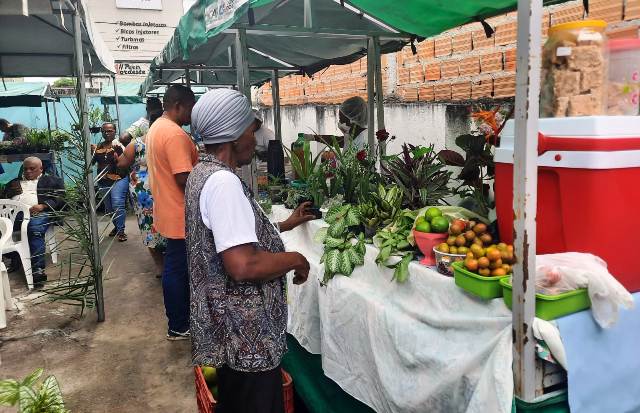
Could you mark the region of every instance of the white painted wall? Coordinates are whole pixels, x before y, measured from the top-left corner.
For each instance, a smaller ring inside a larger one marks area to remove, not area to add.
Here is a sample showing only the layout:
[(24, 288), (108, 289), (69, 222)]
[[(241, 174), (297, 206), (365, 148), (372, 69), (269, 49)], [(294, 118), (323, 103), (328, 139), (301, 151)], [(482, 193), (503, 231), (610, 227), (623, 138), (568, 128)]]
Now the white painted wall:
[[(395, 139), (388, 142), (387, 153), (395, 153), (399, 152), (403, 143), (410, 143), (416, 145), (427, 145), (434, 143), (436, 150), (447, 148), (452, 149), (456, 146), (454, 142), (455, 137), (468, 131), (469, 125), (467, 107), (448, 106), (443, 104), (410, 104), (390, 103), (385, 105), (385, 119), (386, 129)], [(281, 107), (283, 144), (289, 147), (296, 140), (298, 133), (341, 134), (337, 127), (338, 105), (319, 106), (311, 105)], [(273, 113), (272, 108), (262, 108), (260, 111), (267, 126), (273, 129)]]

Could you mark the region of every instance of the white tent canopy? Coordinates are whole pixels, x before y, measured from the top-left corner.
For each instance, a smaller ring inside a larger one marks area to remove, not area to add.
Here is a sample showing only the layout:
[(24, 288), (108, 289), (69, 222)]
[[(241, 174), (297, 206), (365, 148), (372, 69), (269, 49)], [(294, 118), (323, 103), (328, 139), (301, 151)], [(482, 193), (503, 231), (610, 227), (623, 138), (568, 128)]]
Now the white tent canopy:
[[(48, 76), (68, 76), (76, 73), (73, 57), (74, 45), (74, 27), (71, 16), (71, 10), (65, 1), (51, 0), (2, 0), (0, 10), (0, 77)], [(98, 32), (90, 20), (85, 0), (77, 0), (77, 4), (81, 15), (82, 39), (84, 54), (85, 73), (115, 73), (114, 60)]]

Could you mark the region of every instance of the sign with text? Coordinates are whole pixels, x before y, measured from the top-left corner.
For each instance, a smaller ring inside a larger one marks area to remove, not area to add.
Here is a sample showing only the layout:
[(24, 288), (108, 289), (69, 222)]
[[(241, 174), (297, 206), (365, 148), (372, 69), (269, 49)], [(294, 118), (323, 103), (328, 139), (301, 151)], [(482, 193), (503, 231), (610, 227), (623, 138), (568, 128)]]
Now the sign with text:
[(116, 8), (133, 9), (156, 10), (162, 10), (162, 0), (116, 0)]
[(217, 27), (226, 22), (233, 17), (236, 11), (245, 4), (246, 4), (248, 0), (217, 0), (205, 8), (205, 17), (204, 15), (206, 30), (209, 31)]

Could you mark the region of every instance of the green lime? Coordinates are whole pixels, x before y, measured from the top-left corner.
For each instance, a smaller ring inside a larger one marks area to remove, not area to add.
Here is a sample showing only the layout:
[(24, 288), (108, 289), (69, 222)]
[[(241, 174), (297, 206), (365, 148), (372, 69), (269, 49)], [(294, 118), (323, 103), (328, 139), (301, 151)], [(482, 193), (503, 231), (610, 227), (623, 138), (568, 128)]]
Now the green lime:
[(442, 216), (443, 215), (441, 210), (435, 207), (431, 207), (426, 210), (425, 215), (425, 219), (430, 222), (432, 222), (433, 218)]
[(431, 232), (432, 229), (430, 223), (425, 220), (424, 217), (419, 217), (416, 221), (416, 225), (415, 227), (416, 231), (423, 232)]
[(449, 227), (449, 223), (447, 219), (445, 217), (441, 216), (437, 216), (432, 218), (431, 224), (431, 228), (433, 232), (439, 233), (443, 233), (447, 232)]

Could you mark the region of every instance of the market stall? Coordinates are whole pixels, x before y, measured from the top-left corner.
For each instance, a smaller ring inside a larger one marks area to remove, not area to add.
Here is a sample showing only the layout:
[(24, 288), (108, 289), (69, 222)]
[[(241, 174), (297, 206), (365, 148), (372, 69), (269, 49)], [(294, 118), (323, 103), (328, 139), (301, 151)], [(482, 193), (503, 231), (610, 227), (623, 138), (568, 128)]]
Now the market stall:
[[(4, 82), (0, 88), (0, 117), (3, 108), (11, 108), (20, 107), (29, 108), (40, 107), (44, 104), (46, 116), (47, 129), (39, 130), (29, 125), (23, 140), (19, 143), (3, 142), (0, 146), (0, 163), (5, 163), (21, 162), (29, 156), (37, 156), (45, 162), (46, 168), (49, 172), (57, 174), (55, 150), (60, 149), (60, 145), (63, 138), (57, 127), (57, 117), (55, 113), (55, 102), (60, 99), (52, 95), (50, 85), (45, 82)], [(55, 124), (53, 130), (50, 116), (49, 103), (53, 103), (54, 117)]]
[[(312, 267), (310, 280), (302, 286), (289, 285), (289, 331), (307, 352), (321, 354), (324, 373), (357, 399), (379, 411), (511, 411), (514, 392), (520, 405), (541, 403), (557, 397), (566, 402), (566, 393), (552, 392), (566, 384), (564, 349), (558, 328), (534, 317), (543, 306), (536, 302), (536, 257), (537, 155), (542, 1), (519, 1), (517, 88), (511, 155), (512, 173), (507, 179), (513, 207), (506, 215), (516, 231), (510, 245), (490, 241), (498, 236), (469, 223), (480, 218), (468, 216), (457, 230), (450, 213), (445, 220), (418, 222), (424, 207), (445, 203), (447, 178), (432, 148), (407, 148), (398, 159), (394, 179), (383, 180), (382, 187), (398, 185), (406, 199), (390, 210), (388, 200), (373, 185), (374, 153), (348, 153), (335, 146), (327, 158), (313, 157), (306, 142), (288, 154), (298, 179), (286, 192), (286, 204), (293, 208), (303, 199), (312, 199), (318, 209), (329, 199), (346, 208), (341, 213), (327, 206), (328, 231), (320, 220), (284, 236), (287, 245), (308, 257)], [(246, 47), (255, 46), (264, 55), (309, 74), (320, 66), (300, 61), (299, 51), (316, 50), (307, 41), (314, 37), (366, 39), (370, 66), (368, 82), (369, 110), (373, 114), (374, 90), (380, 92), (376, 55), (388, 49), (376, 43), (380, 40), (403, 38), (402, 31), (428, 36), (461, 24), (480, 21), (491, 35), (483, 19), (514, 9), (516, 1), (463, 2), (455, 12), (435, 1), (406, 2), (401, 8), (390, 2), (361, 1), (338, 3), (375, 23), (375, 30), (340, 29), (328, 23), (315, 26), (318, 9), (336, 7), (338, 2), (256, 2), (236, 9), (225, 18), (208, 14), (190, 35), (176, 36), (157, 60), (157, 78), (192, 80), (189, 70), (216, 71), (238, 70), (238, 88), (248, 94), (249, 71), (269, 68), (252, 66)], [(415, 262), (415, 240), (426, 260), (433, 253), (442, 265), (442, 258), (457, 260), (453, 280)], [(264, 23), (277, 25), (286, 13), (270, 15), (266, 6), (276, 8), (297, 5), (297, 20), (304, 20), (304, 27), (270, 27)], [(590, 89), (575, 91), (574, 111), (578, 102), (594, 98)], [(217, 55), (228, 56), (227, 67), (216, 60), (207, 65), (203, 58)], [(274, 68), (274, 113), (277, 130), (277, 73)], [(277, 43), (290, 37), (300, 39), (299, 48)], [(193, 65), (171, 66), (172, 61), (195, 59)], [(634, 337), (627, 337), (618, 343), (627, 350)], [(421, 169), (420, 176), (405, 178), (413, 168)], [(382, 109), (378, 106), (378, 128), (384, 125)], [(341, 167), (364, 164), (342, 175)], [(286, 214), (280, 206), (273, 206), (275, 216)], [(584, 302), (563, 315), (584, 310)], [(333, 60), (346, 63), (356, 54)], [(392, 176), (387, 158), (382, 169)], [(365, 239), (373, 237), (374, 246), (365, 246)], [(565, 351), (575, 357), (575, 345)], [(625, 304), (634, 301), (625, 291)], [(159, 66), (176, 71), (170, 76)], [(425, 162), (437, 168), (426, 172)], [(260, 199), (267, 210), (271, 201)], [(574, 294), (586, 297), (585, 289)], [(478, 136), (484, 149), (485, 136)], [(565, 100), (554, 99), (556, 107)], [(369, 131), (374, 131), (371, 115)], [(539, 343), (552, 342), (547, 348)]]
[[(115, 70), (113, 58), (101, 38), (90, 17), (84, 0), (46, 1), (31, 1), (25, 0), (4, 5), (0, 11), (0, 77), (75, 76), (77, 80), (78, 100), (78, 114), (85, 150), (85, 164), (91, 164), (90, 136), (85, 81), (85, 73), (94, 74), (114, 74)], [(102, 276), (93, 173), (87, 173), (85, 181), (88, 198), (88, 206), (87, 211), (90, 240), (87, 253), (90, 257), (94, 282), (98, 320), (104, 321), (104, 303), (102, 291)]]

